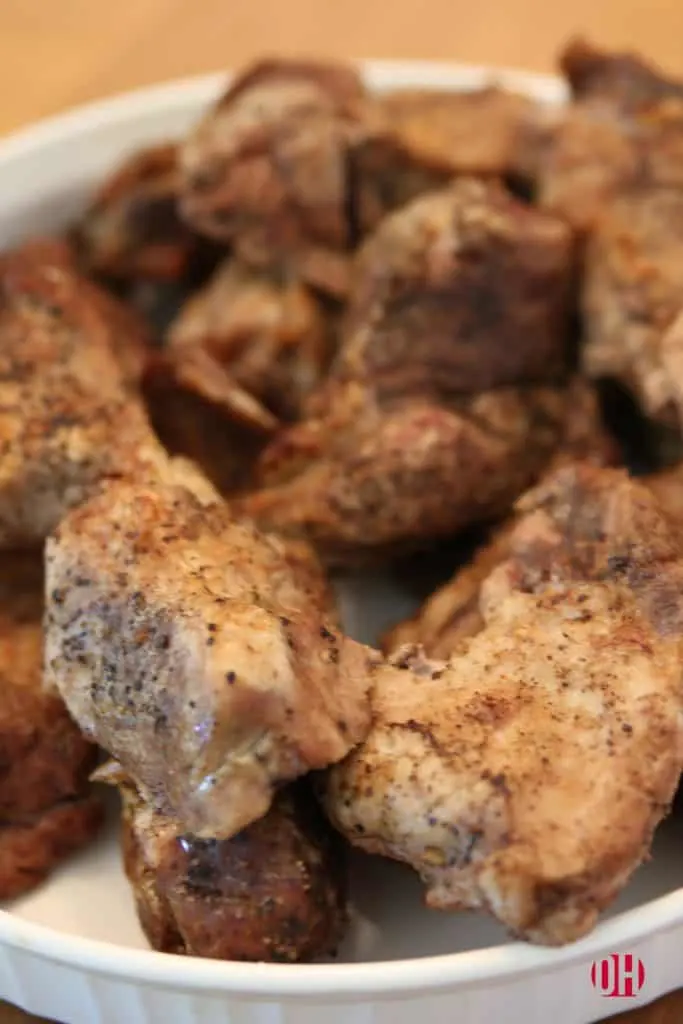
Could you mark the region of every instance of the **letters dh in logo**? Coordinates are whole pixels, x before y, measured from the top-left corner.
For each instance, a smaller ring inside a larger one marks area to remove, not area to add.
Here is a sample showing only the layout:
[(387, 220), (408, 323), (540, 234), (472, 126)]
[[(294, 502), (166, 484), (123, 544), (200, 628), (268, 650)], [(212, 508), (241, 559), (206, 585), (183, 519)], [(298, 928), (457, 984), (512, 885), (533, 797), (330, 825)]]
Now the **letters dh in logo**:
[(624, 998), (635, 997), (641, 990), (645, 982), (645, 969), (642, 960), (634, 958), (632, 954), (621, 954), (613, 953), (601, 960), (593, 962), (590, 975), (593, 987), (604, 997), (611, 998)]

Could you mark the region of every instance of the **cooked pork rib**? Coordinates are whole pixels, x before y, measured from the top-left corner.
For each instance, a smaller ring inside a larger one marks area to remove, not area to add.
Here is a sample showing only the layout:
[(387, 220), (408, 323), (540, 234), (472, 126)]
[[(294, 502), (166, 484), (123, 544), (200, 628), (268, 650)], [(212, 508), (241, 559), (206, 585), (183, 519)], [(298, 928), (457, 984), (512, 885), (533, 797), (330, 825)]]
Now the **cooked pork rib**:
[(364, 736), (369, 724), (368, 651), (339, 634), (326, 583), (307, 548), (258, 535), (250, 525), (236, 522), (223, 504), (203, 506), (183, 487), (113, 482), (89, 502), (70, 512), (47, 543), (47, 594), (46, 672), (82, 729), (117, 760), (149, 804), (178, 818), (183, 828), (199, 836), (226, 838), (266, 813), (276, 786), (341, 758)]
[[(254, 271), (230, 259), (222, 265), (204, 289), (191, 297), (170, 329), (166, 356), (179, 379), (196, 388), (209, 401), (225, 406), (227, 413), (254, 423), (256, 429), (272, 430), (277, 419), (296, 419), (309, 393), (322, 377), (328, 366), (331, 354), (329, 331), (320, 305), (301, 283), (293, 277)], [(236, 389), (262, 404), (258, 412), (244, 411), (245, 401), (233, 398)], [(227, 396), (220, 402), (224, 390)]]
[(626, 113), (643, 109), (658, 101), (674, 98), (683, 98), (683, 81), (665, 76), (658, 67), (650, 63), (634, 52), (626, 51), (604, 52), (582, 38), (578, 37), (571, 40), (563, 49), (560, 59), (561, 68), (569, 83), (573, 98), (577, 100), (590, 99), (603, 101)]
[(215, 257), (208, 243), (192, 232), (179, 215), (178, 202), (181, 178), (176, 143), (157, 145), (132, 154), (99, 188), (89, 207), (74, 229), (73, 236), (81, 261), (88, 272), (118, 281), (144, 280), (173, 281), (192, 278), (198, 269), (210, 264)]
[(448, 189), (422, 197), (386, 219), (357, 256), (355, 279), (339, 352), (325, 383), (311, 396), (305, 421), (278, 435), (264, 453), (260, 468), (261, 489), (245, 497), (238, 507), (268, 528), (310, 538), (331, 562), (360, 557), (456, 531), (476, 520), (500, 514), (539, 475), (554, 449), (564, 411), (563, 386), (572, 259), (571, 235), (561, 223), (518, 204), (495, 185), (465, 179)]
[(226, 415), (226, 380), (219, 380), (220, 401), (210, 401), (208, 396), (212, 394), (206, 381), (212, 370), (204, 364), (193, 363), (188, 378), (176, 372), (166, 360), (155, 360), (145, 380), (143, 392), (150, 420), (156, 434), (168, 452), (192, 460), (222, 495), (229, 495), (245, 487), (258, 457), (271, 435), (271, 427), (266, 433), (263, 416), (270, 425), (272, 418), (261, 404), (235, 384), (231, 398), (230, 413)]
[(528, 186), (532, 184), (537, 165), (557, 117), (552, 110), (524, 96), (493, 87), (461, 92), (426, 89), (402, 89), (379, 96), (374, 121), (353, 147), (352, 157), (359, 222), (365, 227), (377, 224), (383, 216), (419, 195), (442, 185), (455, 176), (474, 175), (503, 178)]
[(524, 497), (506, 558), (491, 573), (482, 587), (480, 609), (485, 626), (447, 662), (429, 661), (405, 648), (375, 675), (372, 728), (367, 739), (330, 773), (325, 801), (332, 819), (355, 846), (409, 862), (425, 881), (428, 905), (437, 908), (485, 907), (518, 936), (548, 944), (565, 943), (587, 932), (648, 853), (653, 830), (669, 808), (683, 765), (683, 698), (681, 688), (681, 638), (683, 631), (683, 563), (673, 530), (649, 491), (619, 471), (574, 465), (561, 470)]
[[(472, 560), (457, 571), (453, 577), (430, 597), (413, 617), (400, 623), (383, 637), (383, 648), (390, 652), (405, 644), (420, 644), (429, 657), (445, 659), (451, 656), (462, 640), (479, 631), (484, 625), (479, 599), (481, 585), (495, 567), (507, 558), (512, 525), (506, 522), (495, 530), (490, 539), (476, 551)], [(570, 386), (566, 406), (566, 415), (557, 449), (548, 472), (553, 472), (565, 463), (579, 460), (605, 466), (621, 464), (619, 446), (603, 424), (596, 391), (581, 378), (576, 378)]]
[(89, 794), (88, 778), (96, 759), (95, 748), (83, 738), (57, 695), (42, 689), (43, 629), (43, 574), (41, 551), (22, 553), (3, 553), (0, 579), (0, 899), (8, 899), (37, 886), (60, 861), (88, 841), (95, 832), (102, 818), (99, 802)]
[(421, 197), (386, 219), (361, 248), (354, 263), (354, 275), (340, 352), (330, 374), (333, 384), (368, 381), (387, 402), (408, 392), (446, 398), (519, 382), (557, 381), (565, 371), (574, 251), (570, 231), (558, 220), (518, 202), (499, 185), (465, 177), (449, 187)]
[(0, 547), (29, 546), (41, 542), (69, 507), (86, 497), (100, 478), (121, 473), (161, 456), (161, 450), (148, 425), (141, 405), (128, 391), (124, 371), (116, 357), (119, 337), (131, 342), (127, 311), (121, 311), (113, 299), (76, 274), (60, 248), (41, 243), (0, 256)]
[(587, 246), (582, 300), (585, 338), (581, 357), (586, 372), (594, 378), (607, 377), (615, 379), (633, 393), (647, 415), (661, 423), (680, 426), (683, 421), (683, 319), (676, 323), (683, 309), (680, 281), (683, 266), (683, 189), (643, 189), (621, 195), (606, 208)]
[(666, 77), (634, 55), (604, 53), (585, 43), (572, 43), (563, 53), (562, 64), (575, 97), (543, 151), (539, 169), (539, 198), (543, 206), (561, 215), (580, 230), (590, 230), (601, 217), (606, 204), (623, 191), (633, 187), (683, 187), (683, 83)]
[(360, 131), (368, 98), (355, 70), (340, 64), (281, 60), (260, 62), (240, 75), (184, 143), (181, 154), (184, 181), (181, 208), (189, 223), (202, 233), (233, 245), (244, 261), (258, 266), (289, 265), (310, 283), (334, 294), (344, 294), (347, 286), (347, 250), (355, 243), (347, 209), (348, 201), (347, 163), (350, 144)]
[(341, 839), (330, 829), (307, 788), (290, 787), (278, 796), (267, 815), (230, 840), (200, 839), (184, 834), (178, 823), (145, 805), (130, 786), (122, 787), (124, 802), (123, 852), (126, 872), (133, 888), (141, 925), (153, 948), (168, 952), (223, 959), (271, 962), (305, 961), (334, 953), (347, 924), (345, 848)]
[(262, 466), (266, 487), (234, 498), (233, 507), (267, 530), (310, 540), (328, 564), (342, 565), (379, 560), (505, 513), (517, 496), (539, 476), (554, 451), (566, 410), (566, 396), (562, 389), (547, 387), (510, 388), (487, 392), (446, 406), (415, 398), (388, 412), (361, 390), (354, 395), (349, 388), (346, 408), (324, 420), (307, 422), (282, 434), (265, 452)]

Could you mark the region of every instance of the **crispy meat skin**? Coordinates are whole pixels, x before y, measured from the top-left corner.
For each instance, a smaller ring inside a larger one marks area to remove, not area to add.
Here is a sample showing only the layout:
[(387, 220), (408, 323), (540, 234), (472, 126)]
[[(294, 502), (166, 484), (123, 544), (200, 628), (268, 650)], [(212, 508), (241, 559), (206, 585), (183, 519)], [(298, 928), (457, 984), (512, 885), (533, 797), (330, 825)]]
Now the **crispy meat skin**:
[(177, 375), (196, 384), (198, 391), (215, 402), (223, 389), (227, 390), (226, 408), (230, 414), (239, 416), (243, 403), (236, 411), (230, 397), (235, 390), (242, 390), (265, 407), (256, 416), (255, 428), (273, 429), (273, 417), (289, 420), (298, 418), (304, 401), (327, 369), (331, 353), (329, 332), (321, 307), (310, 292), (294, 278), (254, 271), (230, 259), (222, 265), (204, 289), (191, 297), (170, 329), (167, 355)]
[(350, 143), (359, 131), (368, 99), (356, 71), (342, 64), (267, 59), (243, 72), (185, 142), (181, 152), (183, 180), (181, 209), (188, 222), (199, 231), (221, 241), (230, 243), (245, 261), (260, 266), (285, 263), (296, 268), (306, 280), (337, 295), (346, 292), (347, 250), (353, 241), (347, 214), (347, 163)]
[(262, 488), (245, 497), (238, 507), (268, 528), (310, 538), (331, 562), (360, 557), (456, 531), (478, 519), (500, 514), (541, 472), (556, 444), (558, 425), (564, 414), (564, 394), (555, 384), (563, 379), (566, 356), (565, 335), (572, 261), (571, 236), (562, 224), (519, 205), (496, 186), (464, 179), (451, 189), (424, 196), (387, 219), (357, 256), (355, 279), (339, 353), (323, 386), (311, 396), (305, 421), (276, 436), (259, 463)]
[(124, 787), (123, 851), (125, 868), (135, 895), (141, 925), (154, 949), (220, 959), (272, 962), (306, 961), (334, 952), (347, 924), (345, 850), (341, 839), (331, 831), (307, 789), (290, 788), (278, 796), (267, 815), (230, 840), (198, 839), (183, 834), (177, 823), (146, 806), (130, 787)]
[[(462, 640), (478, 632), (484, 625), (479, 599), (481, 586), (492, 570), (507, 557), (513, 521), (495, 529), (490, 539), (477, 550), (472, 560), (461, 568), (423, 604), (416, 615), (394, 627), (383, 637), (383, 648), (390, 653), (405, 644), (420, 644), (429, 657), (445, 659), (452, 655)], [(603, 424), (596, 393), (590, 385), (581, 378), (575, 378), (570, 387), (566, 404), (566, 415), (557, 449), (548, 472), (554, 471), (567, 462), (579, 460), (605, 466), (619, 465), (621, 461), (618, 446)]]
[(683, 410), (683, 341), (681, 325), (675, 323), (683, 309), (680, 282), (683, 265), (683, 190), (665, 189), (643, 189), (621, 195), (606, 209), (587, 246), (582, 299), (585, 338), (582, 354), (584, 368), (591, 377), (613, 377), (633, 393), (647, 415), (664, 424), (680, 424)]
[(101, 818), (97, 801), (88, 796), (88, 778), (96, 758), (95, 748), (84, 739), (56, 694), (42, 690), (43, 629), (43, 574), (41, 551), (22, 553), (3, 553), (0, 569), (0, 829), (0, 899), (8, 899), (37, 885), (62, 858), (85, 843), (93, 834)]
[(683, 182), (683, 89), (681, 83), (667, 78), (632, 55), (604, 53), (584, 43), (572, 43), (566, 50), (561, 61), (575, 96), (542, 153), (539, 170), (539, 199), (543, 206), (563, 216), (580, 231), (590, 230), (600, 218), (606, 205), (623, 190), (644, 187), (682, 187)]
[(127, 390), (125, 374), (116, 359), (117, 339), (125, 334), (127, 312), (121, 312), (115, 301), (75, 273), (65, 260), (60, 264), (59, 249), (42, 243), (0, 256), (0, 547), (29, 546), (42, 541), (69, 507), (86, 497), (100, 478), (126, 471), (160, 453), (141, 407)]
[(223, 504), (203, 506), (184, 488), (114, 482), (86, 504), (70, 512), (47, 543), (47, 595), (46, 676), (59, 690), (77, 723), (121, 764), (148, 803), (177, 817), (184, 828), (196, 835), (226, 838), (265, 814), (278, 784), (339, 759), (368, 731), (369, 652), (338, 634), (328, 588), (309, 550), (259, 535), (250, 525), (237, 523)]
[(654, 828), (666, 812), (678, 782), (682, 761), (681, 634), (683, 630), (683, 565), (674, 532), (649, 490), (620, 472), (583, 465), (563, 468), (524, 497), (507, 558), (488, 577), (480, 593), (484, 627), (448, 662), (430, 662), (406, 647), (375, 675), (373, 727), (367, 739), (330, 773), (325, 804), (334, 822), (355, 845), (411, 863), (425, 881), (429, 905), (438, 908), (482, 907), (488, 909), (516, 935), (537, 942), (560, 945), (586, 933), (647, 854)]
[(87, 271), (110, 279), (126, 281), (137, 279), (164, 281), (176, 281), (192, 276), (198, 265), (210, 261), (209, 245), (198, 237), (181, 218), (177, 208), (181, 181), (177, 144), (166, 143), (135, 152), (100, 187), (88, 209), (74, 228), (73, 237), (81, 262)]

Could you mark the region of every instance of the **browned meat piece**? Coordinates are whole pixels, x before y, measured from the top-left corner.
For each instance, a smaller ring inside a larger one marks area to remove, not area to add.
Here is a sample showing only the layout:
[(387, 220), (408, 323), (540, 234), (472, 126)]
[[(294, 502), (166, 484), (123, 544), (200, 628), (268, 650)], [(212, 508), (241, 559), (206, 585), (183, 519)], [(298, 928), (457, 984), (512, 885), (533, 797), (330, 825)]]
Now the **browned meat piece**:
[(633, 52), (604, 52), (582, 38), (575, 38), (566, 45), (560, 57), (561, 68), (568, 80), (572, 95), (576, 99), (603, 100), (624, 112), (637, 111), (663, 99), (683, 98), (683, 81), (665, 76), (660, 69)]
[(134, 153), (101, 186), (88, 209), (73, 231), (73, 237), (81, 260), (87, 271), (114, 280), (128, 281), (137, 279), (175, 281), (192, 277), (199, 267), (210, 264), (215, 258), (212, 247), (198, 237), (180, 217), (178, 207), (180, 176), (177, 145), (168, 142)]
[(70, 512), (47, 543), (47, 595), (46, 672), (85, 734), (99, 742), (132, 778), (145, 801), (178, 818), (187, 831), (202, 836), (227, 838), (267, 812), (275, 788), (286, 781), (340, 759), (368, 730), (368, 651), (338, 634), (327, 583), (307, 548), (260, 535), (248, 524), (239, 524), (223, 503), (204, 507), (183, 487), (114, 482), (86, 504)]
[(96, 759), (96, 749), (83, 738), (56, 694), (42, 690), (43, 633), (43, 578), (42, 551), (20, 554), (4, 553), (0, 570), (0, 822), (0, 899), (8, 899), (38, 884), (62, 858), (85, 843), (94, 833), (101, 817), (97, 801), (88, 796), (88, 778)]
[(605, 211), (587, 247), (582, 301), (585, 330), (583, 365), (589, 376), (614, 378), (633, 393), (646, 415), (664, 424), (680, 425), (683, 419), (683, 323), (676, 325), (676, 318), (683, 310), (683, 295), (679, 286), (683, 269), (683, 190), (644, 189), (619, 196)]
[(334, 294), (344, 294), (347, 286), (347, 251), (354, 242), (348, 215), (348, 157), (350, 145), (361, 129), (367, 98), (357, 73), (349, 67), (330, 63), (279, 60), (259, 62), (237, 78), (212, 111), (201, 122), (182, 147), (181, 159), (184, 176), (182, 211), (190, 224), (208, 236), (233, 245), (245, 262), (261, 266), (288, 264), (310, 283)]
[(408, 645), (419, 645), (430, 658), (447, 660), (458, 652), (464, 641), (478, 633), (484, 628), (485, 622), (480, 604), (481, 586), (495, 568), (508, 556), (512, 526), (507, 524), (493, 532), (493, 537), (476, 551), (471, 561), (458, 570), (452, 578), (432, 594), (413, 617), (399, 623), (382, 638), (382, 646), (389, 655)]
[(265, 454), (270, 459), (264, 470), (280, 480), (234, 500), (234, 511), (253, 518), (262, 528), (310, 540), (329, 564), (344, 565), (384, 558), (505, 513), (517, 496), (541, 473), (554, 451), (566, 406), (562, 388), (500, 388), (446, 406), (424, 400), (406, 401), (390, 412), (369, 404), (369, 396), (360, 393), (360, 404), (354, 407), (349, 399), (345, 419), (309, 422), (282, 435)]
[(324, 386), (310, 398), (308, 419), (277, 436), (263, 455), (260, 479), (264, 488), (244, 498), (237, 507), (268, 528), (310, 538), (331, 561), (345, 560), (451, 533), (477, 520), (500, 514), (545, 466), (556, 444), (566, 397), (556, 385), (564, 378), (572, 257), (570, 232), (559, 222), (518, 203), (494, 185), (464, 179), (449, 189), (422, 197), (385, 220), (356, 257), (355, 280), (339, 353)]
[(47, 236), (34, 238), (23, 243), (19, 249), (7, 255), (17, 270), (21, 261), (27, 276), (18, 286), (31, 289), (38, 286), (38, 278), (31, 280), (32, 270), (38, 275), (56, 275), (71, 288), (73, 294), (84, 308), (91, 307), (87, 327), (105, 340), (116, 357), (126, 383), (131, 386), (138, 385), (146, 364), (152, 344), (152, 337), (146, 322), (127, 304), (80, 273), (78, 269), (76, 255), (71, 245), (61, 238)]
[[(477, 633), (485, 625), (478, 599), (481, 585), (495, 567), (507, 557), (512, 528), (508, 522), (494, 531), (490, 540), (477, 550), (471, 562), (465, 565), (427, 600), (415, 616), (397, 625), (383, 637), (383, 648), (390, 653), (405, 644), (420, 644), (430, 658), (448, 658), (456, 651), (462, 640)], [(566, 462), (580, 460), (603, 466), (618, 465), (621, 461), (617, 443), (607, 432), (602, 421), (596, 393), (578, 377), (571, 385), (567, 396), (565, 421), (548, 472), (553, 472)]]
[(649, 487), (675, 524), (683, 527), (683, 464), (679, 464), (646, 476), (643, 481)]
[(487, 87), (476, 91), (462, 92), (409, 89), (389, 93), (380, 100), (391, 126), (406, 147), (418, 158), (452, 175), (470, 174), (503, 177), (517, 173), (521, 162), (525, 162), (523, 150), (534, 130), (542, 127), (545, 120), (544, 110), (537, 102), (525, 96), (494, 87)]
[(161, 450), (148, 425), (141, 405), (127, 390), (124, 375), (113, 353), (125, 335), (127, 313), (111, 317), (114, 301), (60, 262), (59, 249), (42, 244), (0, 256), (0, 547), (30, 546), (43, 540), (69, 507), (86, 497), (100, 478), (118, 474), (160, 456)]
[(28, 892), (42, 883), (57, 866), (92, 840), (100, 828), (103, 816), (101, 803), (97, 797), (85, 797), (81, 799), (67, 799), (23, 821), (0, 823), (0, 899), (9, 900)]
[(683, 184), (683, 90), (680, 82), (668, 79), (655, 69), (629, 54), (605, 54), (583, 43), (567, 47), (562, 62), (576, 96), (543, 153), (540, 170), (539, 198), (543, 206), (566, 217), (578, 230), (591, 229), (600, 218), (606, 204), (625, 189), (646, 186), (682, 188)]
[(308, 790), (289, 789), (278, 796), (266, 816), (230, 840), (198, 839), (184, 834), (177, 822), (158, 813), (140, 801), (133, 789), (125, 786), (123, 845), (125, 869), (134, 891), (141, 925), (154, 949), (220, 959), (274, 962), (308, 961), (334, 952), (347, 924), (345, 851), (343, 841), (331, 831)]
[(507, 554), (486, 579), (479, 598), (484, 627), (447, 662), (428, 661), (408, 647), (375, 672), (373, 726), (366, 740), (328, 774), (326, 806), (334, 822), (355, 846), (408, 862), (422, 875), (430, 907), (445, 909), (480, 908), (490, 911), (518, 937), (550, 945), (566, 943), (588, 932), (648, 853), (654, 829), (667, 812), (683, 768), (683, 704), (680, 651), (683, 632), (683, 563), (674, 532), (649, 490), (618, 471), (586, 466), (562, 468), (523, 499)]
[(223, 388), (227, 390), (226, 411), (235, 416), (234, 385), (266, 407), (251, 418), (257, 428), (273, 429), (273, 418), (296, 419), (307, 396), (326, 371), (331, 355), (331, 340), (321, 307), (301, 283), (291, 277), (254, 271), (233, 261), (226, 261), (203, 290), (190, 298), (169, 332), (167, 357), (177, 376), (188, 385), (199, 384), (200, 393), (216, 403)]
[(143, 392), (152, 426), (165, 448), (173, 454), (187, 457), (199, 466), (222, 495), (230, 495), (246, 486), (258, 457), (270, 435), (272, 429), (265, 430), (264, 422), (271, 423), (266, 410), (235, 384), (232, 396), (233, 400), (227, 416), (226, 386), (221, 387), (217, 402), (208, 399), (213, 393), (198, 374), (205, 366), (192, 366), (196, 376), (180, 379), (164, 359), (152, 362), (144, 384)]
[(493, 87), (487, 87), (475, 91), (461, 92), (420, 89), (403, 89), (379, 97), (376, 120), (354, 147), (353, 155), (356, 190), (357, 216), (362, 225), (376, 224), (386, 212), (401, 206), (418, 195), (444, 184), (454, 176), (471, 174), (504, 178), (529, 185), (534, 177), (536, 166), (556, 118), (553, 111), (524, 96)]
[(569, 231), (559, 220), (521, 204), (496, 184), (463, 178), (452, 186), (417, 199), (388, 218), (361, 248), (354, 264), (354, 278), (341, 350), (332, 370), (332, 382), (369, 380), (385, 399), (400, 397), (409, 387), (413, 394), (453, 396), (524, 381), (555, 381), (565, 372), (574, 249)]

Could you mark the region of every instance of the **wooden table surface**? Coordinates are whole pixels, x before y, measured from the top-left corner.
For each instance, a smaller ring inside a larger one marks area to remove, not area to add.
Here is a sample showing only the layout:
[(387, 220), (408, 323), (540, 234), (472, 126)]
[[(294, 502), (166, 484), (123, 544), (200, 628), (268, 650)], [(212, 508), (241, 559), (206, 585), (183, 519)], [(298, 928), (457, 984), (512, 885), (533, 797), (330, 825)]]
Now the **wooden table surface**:
[[(488, 63), (551, 71), (558, 46), (571, 34), (582, 33), (605, 45), (636, 47), (683, 76), (683, 3), (679, 0), (659, 0), (655, 6), (639, 0), (574, 0), (566, 4), (537, 0), (369, 0), (346, 0), (335, 4), (312, 0), (117, 0), (113, 4), (91, 0), (0, 0), (0, 133), (82, 101), (167, 78), (233, 66), (265, 52), (305, 53), (347, 57), (424, 58)], [(683, 1019), (683, 991), (652, 1006), (614, 1019), (625, 1024), (679, 1024)], [(37, 1020), (0, 1003), (0, 1024), (19, 1024)]]

